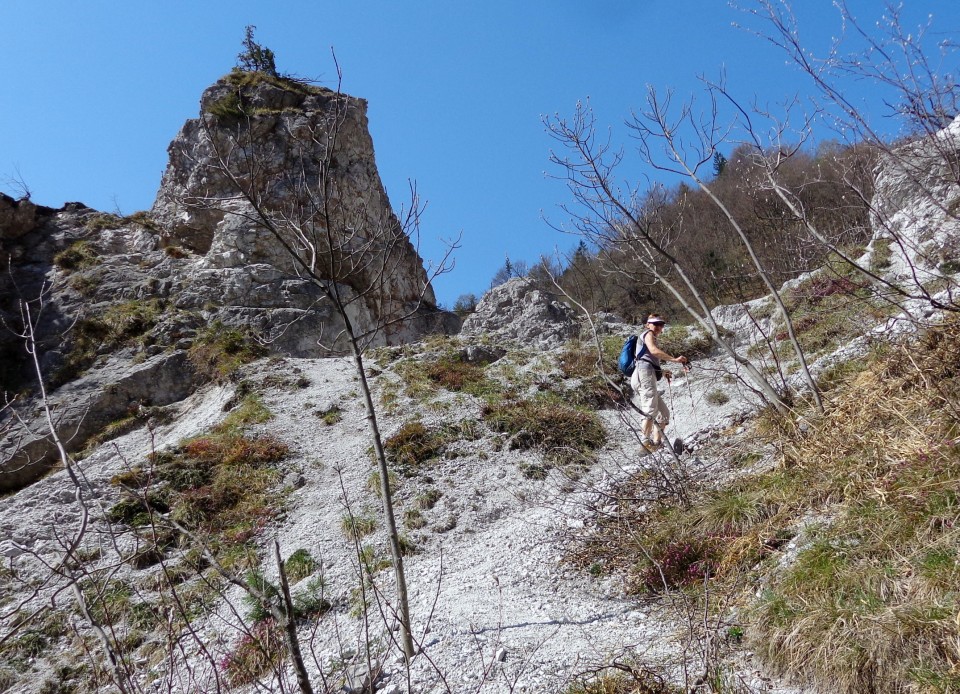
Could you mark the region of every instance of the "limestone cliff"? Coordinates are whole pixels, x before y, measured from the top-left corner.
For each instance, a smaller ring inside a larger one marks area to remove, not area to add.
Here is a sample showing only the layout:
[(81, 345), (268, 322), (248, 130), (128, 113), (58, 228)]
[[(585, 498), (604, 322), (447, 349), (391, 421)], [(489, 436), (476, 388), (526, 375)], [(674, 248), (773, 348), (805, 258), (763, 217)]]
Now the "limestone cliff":
[(224, 288), (225, 319), (253, 324), (263, 333), (275, 338), (292, 319), (306, 322), (298, 332), (314, 339), (286, 341), (284, 351), (299, 356), (324, 355), (312, 340), (336, 351), (342, 349), (340, 318), (304, 274), (300, 260), (319, 254), (318, 272), (324, 281), (338, 284), (336, 292), (351, 297), (351, 319), (360, 333), (384, 325), (373, 344), (393, 344), (417, 338), (437, 323), (446, 333), (458, 329), (453, 315), (435, 312), (435, 298), (422, 262), (390, 205), (377, 171), (364, 100), (290, 80), (235, 71), (204, 91), (200, 117), (187, 122), (169, 147), (170, 158), (152, 213), (167, 244), (179, 244), (203, 256), (195, 280), (178, 305), (201, 305)]

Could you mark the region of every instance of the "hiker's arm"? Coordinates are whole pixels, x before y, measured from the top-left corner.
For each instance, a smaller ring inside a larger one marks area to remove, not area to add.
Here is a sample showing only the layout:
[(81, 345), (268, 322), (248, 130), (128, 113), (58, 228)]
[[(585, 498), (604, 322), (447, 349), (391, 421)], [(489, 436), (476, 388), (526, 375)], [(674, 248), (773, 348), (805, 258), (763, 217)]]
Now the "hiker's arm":
[(651, 333), (646, 336), (645, 341), (649, 351), (652, 355), (662, 361), (666, 361), (678, 363), (687, 363), (688, 359), (684, 356), (673, 357), (661, 349), (655, 340), (655, 336)]

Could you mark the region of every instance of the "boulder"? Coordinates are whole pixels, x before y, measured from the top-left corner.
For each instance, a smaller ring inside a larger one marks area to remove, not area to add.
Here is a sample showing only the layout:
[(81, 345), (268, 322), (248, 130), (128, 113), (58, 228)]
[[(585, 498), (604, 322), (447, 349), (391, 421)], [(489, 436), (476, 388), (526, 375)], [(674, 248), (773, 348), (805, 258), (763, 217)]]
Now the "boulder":
[[(194, 387), (193, 371), (184, 351), (159, 354), (139, 364), (133, 364), (121, 358), (110, 359), (102, 368), (93, 370), (59, 389), (49, 400), (57, 435), (69, 453), (79, 450), (92, 435), (101, 431), (110, 423), (131, 415), (143, 406), (160, 406), (179, 401), (188, 395)], [(33, 482), (60, 461), (54, 441), (49, 435), (49, 425), (40, 402), (34, 402), (35, 415), (22, 426), (12, 416), (3, 421), (0, 443), (0, 494), (19, 489)]]
[(537, 347), (557, 347), (561, 342), (579, 335), (579, 328), (575, 311), (551, 293), (537, 288), (526, 278), (513, 278), (505, 283), (488, 291), (479, 301), (475, 310), (464, 322), (461, 333), (466, 336), (490, 333), (502, 339), (507, 339)]

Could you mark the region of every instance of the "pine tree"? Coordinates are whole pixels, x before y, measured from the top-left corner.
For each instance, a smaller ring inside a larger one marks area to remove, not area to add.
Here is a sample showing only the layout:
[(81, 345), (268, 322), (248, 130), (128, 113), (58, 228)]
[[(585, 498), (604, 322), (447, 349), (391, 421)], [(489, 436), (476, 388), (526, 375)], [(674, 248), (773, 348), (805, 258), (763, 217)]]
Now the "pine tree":
[(274, 77), (279, 77), (276, 67), (274, 51), (257, 43), (254, 38), (254, 32), (256, 28), (254, 25), (247, 25), (245, 29), (245, 37), (243, 41), (244, 51), (237, 55), (238, 66), (241, 70), (252, 72), (262, 72)]

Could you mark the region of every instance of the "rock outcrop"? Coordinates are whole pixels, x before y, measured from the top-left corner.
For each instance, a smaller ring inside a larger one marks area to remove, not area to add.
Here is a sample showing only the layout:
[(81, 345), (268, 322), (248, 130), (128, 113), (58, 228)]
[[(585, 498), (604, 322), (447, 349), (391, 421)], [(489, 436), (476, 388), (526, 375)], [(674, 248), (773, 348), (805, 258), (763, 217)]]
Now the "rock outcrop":
[(512, 340), (535, 346), (553, 347), (565, 340), (578, 335), (579, 329), (575, 311), (552, 294), (536, 288), (526, 278), (514, 278), (488, 291), (480, 300), (473, 314), (464, 321), (462, 333), (467, 335), (490, 334), (502, 340)]
[(51, 211), (49, 208), (39, 207), (33, 203), (27, 198), (15, 199), (0, 192), (0, 245), (5, 240), (18, 239), (35, 228)]
[[(188, 121), (169, 147), (170, 159), (152, 211), (124, 217), (101, 213), (74, 202), (55, 210), (0, 196), (0, 248), (12, 261), (12, 272), (0, 276), (0, 317), (11, 330), (0, 335), (0, 391), (20, 394), (16, 404), (29, 432), (8, 412), (0, 413), (0, 493), (29, 483), (50, 466), (54, 451), (42, 421), (34, 421), (36, 375), (16, 331), (23, 329), (20, 300), (30, 301), (42, 376), (55, 392), (59, 430), (67, 435), (72, 450), (134, 406), (164, 404), (185, 396), (204, 379), (185, 358), (196, 338), (212, 328), (242, 331), (273, 355), (323, 357), (348, 352), (344, 320), (329, 296), (339, 296), (353, 329), (369, 347), (413, 341), (430, 332), (456, 332), (460, 326), (455, 314), (439, 310), (422, 261), (390, 205), (377, 171), (363, 100), (292, 81), (236, 71), (203, 92), (200, 118)], [(319, 260), (308, 273), (311, 257)]]
[[(131, 423), (150, 409), (182, 400), (192, 391), (192, 368), (183, 350), (170, 353), (163, 353), (138, 364), (122, 357), (110, 359), (102, 368), (95, 369), (82, 378), (67, 384), (50, 398), (54, 427), (67, 452), (71, 453), (81, 449), (88, 439), (115, 422), (130, 418)], [(0, 493), (20, 488), (36, 479), (60, 461), (48, 433), (49, 427), (45, 414), (38, 405), (36, 416), (22, 429), (0, 440), (0, 459), (3, 463), (0, 479)]]
[(875, 232), (875, 240), (889, 240), (891, 250), (888, 273), (897, 281), (914, 282), (913, 273), (919, 270), (921, 282), (931, 281), (933, 273), (953, 274), (960, 270), (960, 171), (957, 164), (960, 159), (960, 116), (948, 126), (936, 133), (894, 148), (882, 155), (879, 164), (872, 206), (871, 223)]
[[(455, 315), (435, 310), (435, 297), (421, 260), (391, 208), (376, 167), (364, 100), (297, 82), (235, 71), (204, 91), (199, 118), (187, 122), (169, 147), (170, 158), (152, 213), (167, 243), (181, 245), (203, 256), (194, 283), (177, 302), (182, 307), (195, 307), (214, 298), (226, 308), (222, 320), (250, 325), (269, 338), (279, 338), (283, 351), (298, 356), (320, 356), (344, 350), (342, 320), (314, 281), (307, 277), (312, 258), (319, 257), (313, 273), (350, 303), (350, 320), (360, 334), (375, 330), (373, 344), (393, 344), (410, 341), (432, 331), (455, 332), (459, 326)], [(285, 337), (293, 320), (304, 321), (293, 340)]]

